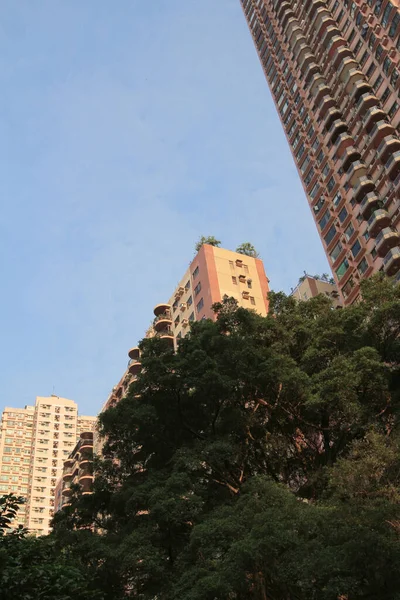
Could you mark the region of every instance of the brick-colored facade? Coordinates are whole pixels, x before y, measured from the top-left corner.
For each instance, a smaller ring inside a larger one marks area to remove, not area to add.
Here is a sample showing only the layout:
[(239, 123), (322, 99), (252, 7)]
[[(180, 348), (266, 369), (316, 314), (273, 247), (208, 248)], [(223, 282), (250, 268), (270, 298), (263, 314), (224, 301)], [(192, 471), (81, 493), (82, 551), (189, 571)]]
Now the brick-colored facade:
[(400, 122), (399, 98), (400, 18), (399, 0), (383, 1), (313, 0), (292, 1), (284, 0), (240, 0), (278, 112), (294, 157), (324, 248), (345, 304), (352, 304), (359, 297), (359, 280), (381, 270), (392, 276), (398, 276), (400, 265), (400, 150), (399, 128)]

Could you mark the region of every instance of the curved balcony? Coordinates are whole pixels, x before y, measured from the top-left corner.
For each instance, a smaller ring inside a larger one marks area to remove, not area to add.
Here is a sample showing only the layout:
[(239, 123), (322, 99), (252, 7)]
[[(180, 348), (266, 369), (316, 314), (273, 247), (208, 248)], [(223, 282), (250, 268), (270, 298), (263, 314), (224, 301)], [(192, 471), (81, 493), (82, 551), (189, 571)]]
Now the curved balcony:
[(305, 68), (303, 69), (306, 80), (310, 79), (312, 76), (319, 72), (319, 66), (314, 62), (309, 62)]
[(330, 46), (329, 42), (336, 36), (339, 38), (343, 39), (341, 33), (341, 32), (336, 25), (329, 25), (325, 30), (323, 37), (321, 37), (322, 41), (322, 46), (326, 47)]
[(278, 19), (280, 20), (286, 12), (287, 10), (291, 9), (291, 5), (289, 1), (285, 0), (286, 1), (281, 2), (276, 12)]
[(347, 75), (345, 83), (345, 88), (347, 93), (350, 94), (353, 92), (355, 85), (357, 81), (364, 80), (364, 73), (358, 69), (354, 68), (352, 69), (351, 69)]
[(159, 304), (155, 306), (154, 310), (154, 314), (156, 317), (171, 310), (171, 306), (168, 304), (162, 303), (164, 304)]
[(347, 47), (347, 45), (346, 41), (338, 31), (339, 35), (337, 34), (332, 37), (331, 42), (330, 48), (328, 50), (328, 60), (333, 60), (335, 54), (338, 50), (339, 48), (343, 47)]
[(308, 53), (310, 53), (310, 47), (306, 43), (302, 43), (298, 48), (297, 54), (294, 54), (295, 57), (298, 63), (299, 65), (303, 59), (304, 60)]
[(342, 167), (345, 172), (347, 172), (351, 166), (352, 163), (361, 159), (361, 153), (356, 149), (354, 145), (353, 145), (346, 147), (341, 157), (342, 163)]
[(395, 247), (390, 249), (383, 261), (384, 271), (390, 276), (395, 275), (398, 271), (400, 267), (400, 246)]
[(156, 332), (155, 336), (161, 339), (163, 339), (170, 343), (172, 346), (174, 342), (174, 335), (172, 331), (168, 329), (162, 331)]
[(400, 241), (400, 236), (398, 232), (389, 227), (383, 229), (377, 236), (375, 242), (375, 246), (378, 253), (382, 257), (386, 256), (387, 252), (395, 246), (399, 245)]
[(317, 10), (321, 12), (317, 16), (314, 27), (313, 26), (313, 31), (317, 31), (319, 37), (321, 37), (326, 29), (331, 26), (336, 27), (336, 22), (326, 8), (321, 8)]
[(85, 469), (80, 469), (79, 472), (78, 478), (79, 482), (86, 480), (93, 481), (93, 472), (91, 472), (91, 470), (87, 468), (83, 468)]
[(332, 143), (335, 144), (340, 134), (345, 133), (347, 130), (347, 124), (341, 119), (337, 119), (332, 123), (331, 128), (331, 138), (330, 138)]
[(367, 176), (359, 177), (358, 183), (355, 185), (353, 197), (357, 202), (361, 202), (367, 193), (372, 192), (375, 188), (374, 182)]
[(135, 376), (136, 375), (141, 371), (142, 367), (140, 360), (135, 359), (131, 359), (128, 364), (128, 370), (130, 374)]
[(316, 73), (311, 77), (310, 82), (310, 90), (313, 96), (316, 96), (319, 86), (326, 84), (325, 80), (321, 73)]
[(376, 209), (372, 214), (368, 221), (368, 229), (371, 237), (376, 237), (379, 232), (386, 227), (391, 224), (391, 220), (389, 214), (386, 210), (382, 209)]
[(345, 150), (349, 147), (354, 145), (354, 141), (352, 137), (347, 133), (343, 133), (338, 136), (338, 137), (335, 143), (336, 148), (337, 146), (336, 154), (340, 157), (342, 156)]
[(315, 90), (315, 95), (314, 93), (315, 101), (318, 105), (323, 96), (330, 96), (330, 89), (326, 83), (324, 82), (325, 83), (320, 83)]
[(368, 83), (364, 80), (360, 80), (355, 83), (353, 90), (351, 100), (352, 98), (353, 103), (357, 104), (358, 103), (360, 98), (363, 94), (370, 93), (372, 94), (373, 92), (372, 88), (369, 83)]
[(360, 178), (367, 176), (367, 166), (361, 161), (359, 160), (352, 163), (347, 173), (347, 179), (351, 186), (355, 186)]
[(128, 353), (129, 358), (132, 359), (139, 359), (140, 355), (140, 350), (138, 346), (131, 348)]
[(396, 151), (390, 156), (386, 164), (386, 168), (388, 172), (389, 176), (392, 181), (394, 181), (398, 175), (400, 171), (400, 151)]
[(336, 106), (336, 102), (332, 96), (323, 96), (320, 103), (319, 104), (319, 114), (320, 118), (324, 118), (326, 114), (329, 109)]
[(376, 122), (372, 130), (370, 135), (373, 140), (375, 147), (378, 147), (384, 138), (395, 133), (395, 130), (392, 125), (387, 122), (383, 120), (379, 120), (381, 121)]
[(86, 440), (93, 441), (93, 433), (90, 431), (83, 431), (79, 436), (81, 440)]
[(392, 135), (388, 135), (390, 136), (385, 137), (379, 146), (377, 152), (379, 158), (383, 164), (386, 164), (390, 155), (396, 151), (400, 150), (400, 139)]
[(351, 50), (347, 46), (339, 45), (335, 50), (333, 54), (332, 61), (334, 68), (338, 68), (338, 67), (343, 60), (348, 57), (352, 57), (353, 56)]
[(63, 476), (63, 480), (65, 481), (69, 481), (72, 477), (72, 475), (73, 473), (71, 468), (67, 470), (64, 467)]
[(69, 496), (71, 495), (72, 491), (70, 486), (67, 486), (62, 489), (62, 495)]
[(340, 110), (336, 107), (331, 107), (326, 113), (324, 126), (327, 131), (329, 131), (330, 130), (332, 125), (335, 120), (339, 120), (342, 116), (342, 114)]
[(378, 106), (379, 102), (378, 98), (372, 93), (368, 91), (362, 94), (361, 95), (357, 103), (357, 112), (362, 116), (369, 109), (373, 107)]
[(171, 314), (168, 310), (167, 312), (159, 314), (154, 320), (154, 327), (155, 331), (160, 331), (169, 327), (172, 325), (172, 316)]
[(351, 71), (356, 69), (358, 65), (357, 61), (354, 58), (346, 57), (339, 66), (338, 69), (338, 73), (340, 80), (342, 83), (346, 83), (347, 80)]
[(386, 113), (383, 110), (376, 106), (374, 106), (367, 110), (364, 119), (364, 125), (368, 133), (370, 133), (374, 126), (377, 122), (382, 120), (386, 117)]
[(302, 53), (301, 58), (299, 54), (298, 62), (299, 66), (304, 72), (311, 63), (315, 63), (315, 58), (314, 53), (313, 55), (309, 49), (306, 51), (308, 52)]

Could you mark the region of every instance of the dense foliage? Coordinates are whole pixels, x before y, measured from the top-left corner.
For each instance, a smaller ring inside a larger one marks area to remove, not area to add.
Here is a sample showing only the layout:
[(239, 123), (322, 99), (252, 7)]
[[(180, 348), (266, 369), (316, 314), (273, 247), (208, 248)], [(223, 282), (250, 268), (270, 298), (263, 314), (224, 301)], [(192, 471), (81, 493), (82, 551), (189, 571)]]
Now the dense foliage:
[(259, 258), (259, 255), (255, 248), (251, 243), (247, 242), (240, 244), (236, 249), (236, 252), (242, 254), (255, 258)]
[(197, 253), (199, 251), (204, 244), (213, 245), (211, 246), (219, 247), (221, 243), (222, 242), (218, 240), (213, 236), (201, 236), (195, 247)]
[(267, 318), (237, 307), (231, 299), (216, 306), (218, 320), (195, 323), (175, 355), (161, 339), (144, 340), (141, 345), (143, 370), (126, 399), (101, 415), (101, 428), (107, 442), (98, 464), (94, 495), (75, 498), (70, 506), (55, 517), (55, 533), (48, 539), (54, 549), (86, 571), (90, 589), (101, 589), (104, 599), (134, 598), (145, 600), (400, 600), (399, 429), (400, 288), (385, 279), (376, 278), (363, 284), (363, 302), (347, 309), (332, 310), (329, 300), (322, 296), (301, 304), (282, 294), (270, 294), (271, 313)]

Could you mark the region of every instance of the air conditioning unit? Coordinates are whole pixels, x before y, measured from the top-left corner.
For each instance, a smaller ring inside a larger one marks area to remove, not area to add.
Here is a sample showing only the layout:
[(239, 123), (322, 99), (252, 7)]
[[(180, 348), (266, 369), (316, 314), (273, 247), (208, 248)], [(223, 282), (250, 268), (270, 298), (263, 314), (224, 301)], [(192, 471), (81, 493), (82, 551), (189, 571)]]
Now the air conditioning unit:
[(189, 323), (188, 319), (183, 319), (182, 322), (182, 327), (186, 328), (189, 324)]
[(182, 312), (186, 310), (187, 306), (187, 303), (181, 303), (180, 305), (180, 309)]

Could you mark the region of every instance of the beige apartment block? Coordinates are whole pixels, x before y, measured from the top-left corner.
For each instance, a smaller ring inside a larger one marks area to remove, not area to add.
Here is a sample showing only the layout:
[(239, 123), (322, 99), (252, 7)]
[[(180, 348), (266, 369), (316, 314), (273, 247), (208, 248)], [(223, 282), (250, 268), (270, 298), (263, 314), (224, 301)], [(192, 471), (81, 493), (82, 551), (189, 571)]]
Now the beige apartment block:
[(335, 309), (341, 307), (341, 299), (336, 285), (321, 278), (309, 275), (305, 275), (301, 279), (296, 287), (292, 291), (290, 295), (300, 301), (306, 301), (312, 298), (314, 298), (321, 294), (328, 297), (332, 301), (332, 305)]
[(400, 17), (399, 0), (300, 0), (240, 0), (278, 113), (285, 131), (326, 254), (345, 304), (349, 305), (358, 300), (360, 280), (379, 270), (400, 280), (400, 112), (399, 108), (400, 64)]
[(93, 432), (96, 419), (92, 417), (78, 416), (77, 405), (74, 401), (56, 396), (37, 397), (34, 407), (28, 406), (23, 409), (6, 408), (2, 415), (0, 438), (0, 494), (13, 493), (26, 497), (26, 504), (19, 513), (18, 521), (36, 535), (48, 534), (50, 528), (50, 522), (54, 513), (56, 484), (62, 474), (63, 464), (75, 446), (82, 432)]
[[(34, 406), (27, 406), (22, 409), (6, 407), (3, 412), (0, 427), (0, 496), (12, 493), (17, 496), (23, 497), (26, 501), (28, 497), (29, 487), (29, 478), (32, 447), (34, 415)], [(25, 525), (26, 515), (26, 504), (20, 507), (15, 524), (16, 526)]]

